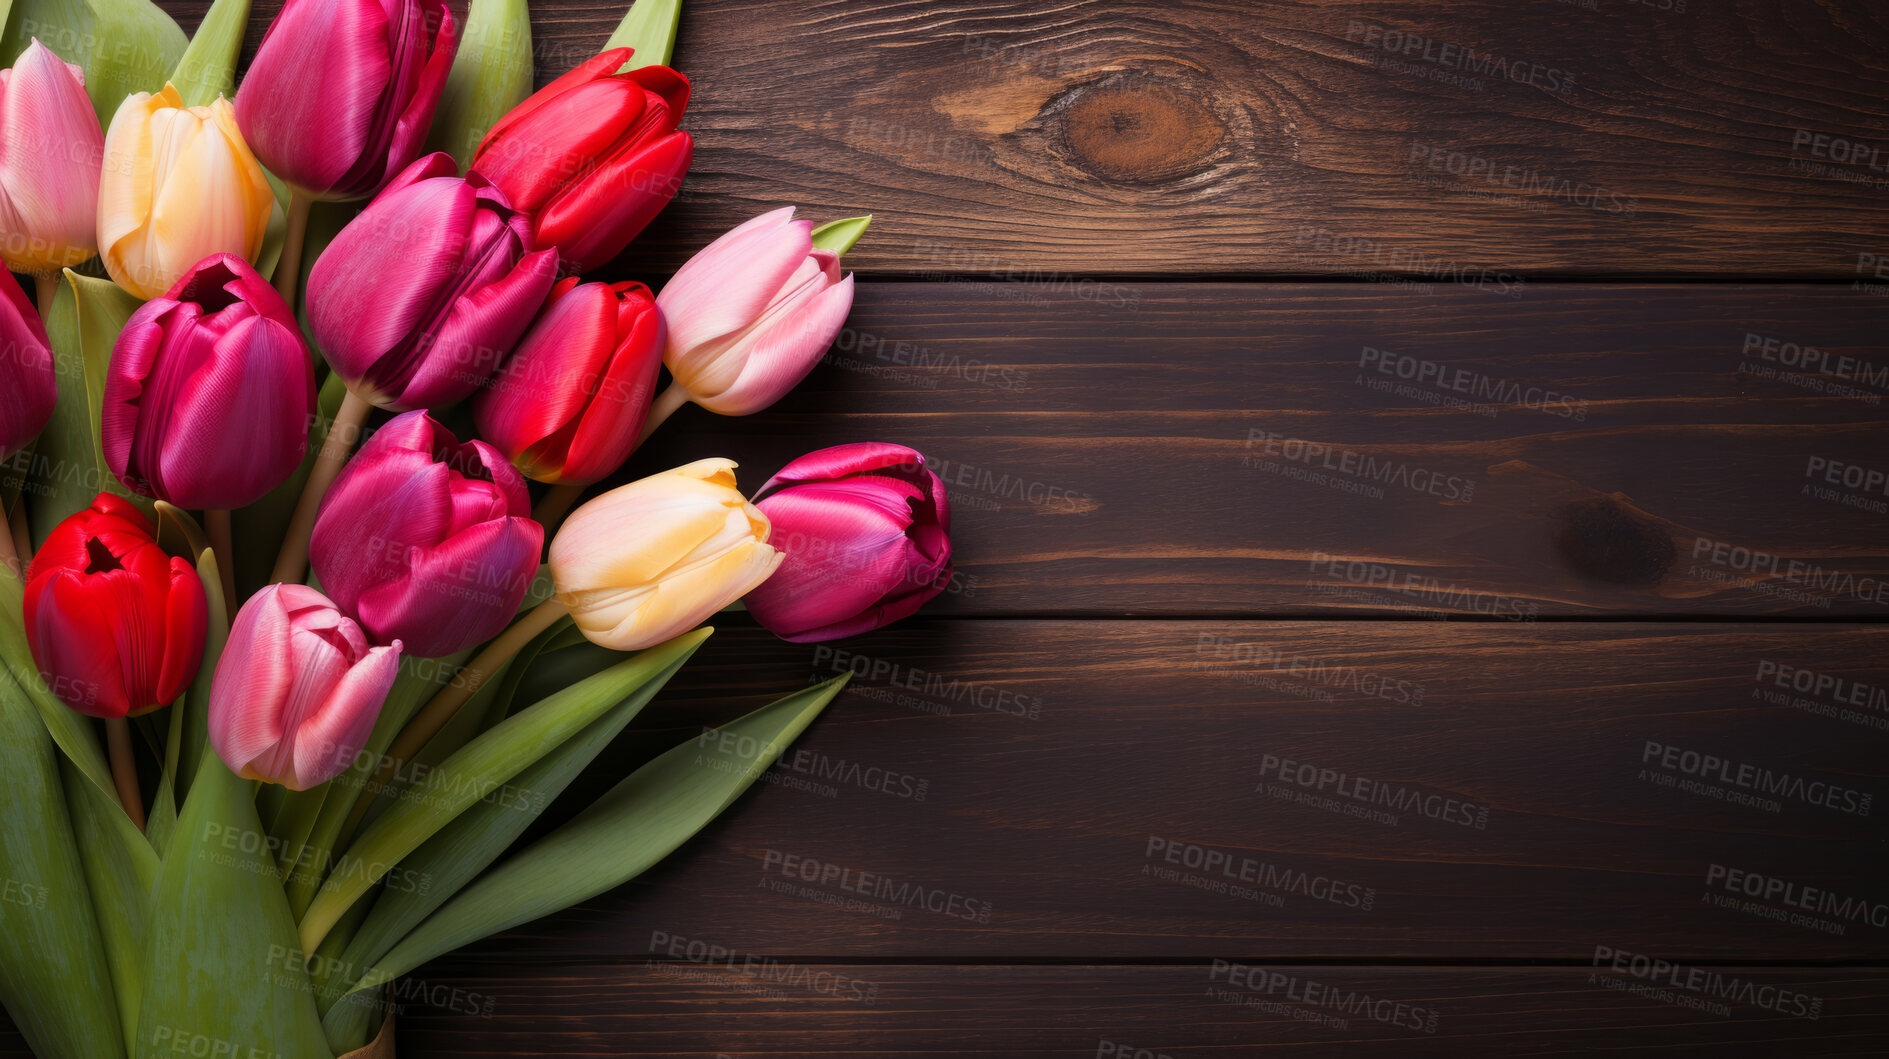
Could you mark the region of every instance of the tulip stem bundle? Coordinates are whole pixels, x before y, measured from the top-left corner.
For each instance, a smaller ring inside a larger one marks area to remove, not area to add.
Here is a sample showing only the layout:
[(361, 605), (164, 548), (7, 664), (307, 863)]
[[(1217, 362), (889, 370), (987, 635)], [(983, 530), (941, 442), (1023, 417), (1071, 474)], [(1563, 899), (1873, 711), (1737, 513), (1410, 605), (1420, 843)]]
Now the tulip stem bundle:
[[(453, 679), (411, 719), (382, 757), (378, 770), (364, 790), (370, 792), (381, 790), (399, 767), (421, 750), (494, 675), (535, 638), (568, 613), (565, 604), (555, 597), (538, 605), (491, 641), (457, 673)], [(351, 834), (373, 801), (372, 794), (364, 794), (354, 806), (343, 831)]]
[(111, 771), (119, 798), (127, 814), (140, 831), (145, 829), (146, 823), (133, 752), (128, 718), (124, 717), (108, 718), (105, 723)]
[(297, 187), (291, 191), (287, 212), (283, 246), (276, 266), (274, 281), (276, 288), (293, 313), (300, 275), (302, 252), (307, 225), (314, 199)]
[(273, 583), (301, 583), (306, 573), (309, 545), (323, 497), (346, 464), (372, 408), (366, 400), (349, 389), (327, 432), (321, 449), (312, 467), (293, 516), (271, 578)]

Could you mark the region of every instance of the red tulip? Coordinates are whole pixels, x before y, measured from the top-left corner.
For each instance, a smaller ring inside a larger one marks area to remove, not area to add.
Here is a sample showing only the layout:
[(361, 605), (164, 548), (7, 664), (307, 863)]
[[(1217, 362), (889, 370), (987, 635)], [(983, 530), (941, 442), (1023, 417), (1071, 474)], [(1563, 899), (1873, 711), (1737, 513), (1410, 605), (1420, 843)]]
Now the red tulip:
[(155, 542), (152, 528), (141, 512), (119, 496), (101, 493), (90, 507), (58, 524), (31, 562), (24, 600), (25, 627), (34, 659), (52, 692), (75, 710), (94, 717), (111, 718), (141, 715), (171, 702), (196, 678), (207, 629), (207, 603), (196, 570), (185, 559), (168, 556)]
[(41, 433), (49, 421), (57, 398), (54, 362), (41, 319), (10, 272), (0, 270), (0, 346), (0, 460), (17, 451)]
[(248, 145), (267, 168), (289, 184), (321, 199), (354, 199), (372, 195), (413, 160), (421, 151), (458, 47), (453, 18), (442, 0), (289, 0), (271, 24), (239, 88), (234, 105), (239, 126)]
[(166, 294), (135, 309), (117, 340), (107, 374), (101, 421), (102, 444), (109, 467), (131, 489), (187, 509), (233, 509), (253, 503), (287, 479), (303, 462), (316, 393), (310, 353), (294, 315), (274, 288), (236, 254), (216, 254), (197, 262)]
[(573, 276), (559, 282), (539, 318), (473, 405), (480, 434), (508, 457), (528, 477), (548, 483), (590, 484), (613, 473), (634, 449), (650, 407), (664, 344), (664, 322), (648, 289), (640, 283), (584, 283)]
[(528, 219), (477, 174), (462, 180), (450, 155), (434, 153), (415, 162), (339, 233), (310, 270), (307, 294), (308, 316), (317, 346), (350, 389), (376, 405), (391, 409), (436, 408), (466, 399), (486, 381), (528, 326), (552, 286), (557, 263), (555, 250), (535, 250)]
[(529, 517), (530, 499), (522, 476), (498, 451), (481, 441), (460, 442), (424, 412), (399, 415), (382, 427), (352, 459), (324, 497), (312, 535), (310, 557), (321, 584), (343, 613), (357, 620), (375, 644), (403, 643), (408, 654), (420, 657), (446, 656), (491, 638), (509, 625), (538, 570), (543, 529)]
[(775, 574), (746, 597), (747, 606), (758, 622), (780, 637), (793, 642), (826, 641), (865, 632), (908, 616), (941, 591), (951, 578), (950, 514), (944, 486), (916, 451), (894, 444), (860, 443), (823, 449), (794, 460), (756, 492), (756, 505), (775, 526), (771, 542), (787, 556)]
[(509, 112), (484, 136), (470, 168), (492, 182), (520, 209), (531, 212), (538, 245), (558, 247), (567, 270), (581, 273), (617, 256), (675, 195), (692, 159), (692, 138), (676, 129), (691, 95), (688, 79), (666, 66), (649, 66), (617, 73), (632, 54), (629, 48), (614, 48), (590, 59), (543, 88)]

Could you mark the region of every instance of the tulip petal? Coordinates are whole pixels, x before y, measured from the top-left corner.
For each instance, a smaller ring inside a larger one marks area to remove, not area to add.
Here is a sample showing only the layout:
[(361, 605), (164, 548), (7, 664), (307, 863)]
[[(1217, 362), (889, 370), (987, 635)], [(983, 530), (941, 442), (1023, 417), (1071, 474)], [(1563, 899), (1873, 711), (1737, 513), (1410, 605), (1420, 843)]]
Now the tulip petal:
[(663, 288), (657, 299), (669, 329), (669, 368), (693, 375), (697, 369), (691, 351), (742, 330), (757, 319), (811, 251), (811, 222), (792, 222), (793, 207), (786, 207), (755, 217), (724, 234), (685, 263)]
[(362, 594), (359, 610), (362, 625), (378, 642), (391, 639), (397, 629), (408, 653), (418, 657), (443, 657), (496, 636), (510, 622), (536, 574), (543, 543), (543, 528), (529, 518), (512, 517), (475, 525), (434, 547), (413, 549), (406, 575), (370, 588)]
[(572, 268), (583, 270), (600, 267), (621, 253), (675, 197), (693, 160), (693, 140), (689, 133), (677, 131), (606, 161), (580, 179), (567, 182), (535, 216), (534, 232), (540, 244), (558, 246)]
[(480, 170), (479, 156), (516, 126), (550, 103), (559, 99), (578, 86), (606, 76), (621, 68), (629, 59), (631, 52), (628, 48), (608, 49), (581, 63), (565, 74), (555, 79), (509, 111), (487, 132), (476, 153), (472, 169)]
[(372, 133), (372, 122), (394, 73), (388, 49), (388, 16), (381, 4), (351, 0), (290, 0), (273, 20), (239, 88), (234, 106), (246, 140), (269, 168), (290, 184), (320, 195), (334, 188), (360, 159)]
[[(374, 373), (381, 359), (407, 342), (436, 315), (438, 292), (458, 273), (475, 212), (476, 192), (463, 181), (442, 178), (423, 180), (376, 199), (338, 234), (310, 271), (306, 306), (317, 345), (341, 377), (375, 395), (375, 386), (387, 382)], [(400, 268), (388, 269), (388, 260), (398, 260)]]
[(390, 646), (373, 647), (330, 689), (326, 702), (299, 727), (294, 738), (291, 788), (302, 791), (338, 775), (348, 767), (366, 743), (398, 672), (402, 643), (397, 640)]
[(78, 264), (97, 253), (97, 223), (103, 138), (97, 115), (76, 71), (34, 39), (0, 80), (0, 256), (13, 271), (38, 273)]
[(814, 629), (868, 610), (907, 581), (909, 552), (906, 532), (913, 516), (907, 498), (919, 495), (916, 487), (889, 479), (852, 479), (847, 481), (802, 485), (764, 500), (762, 508), (776, 525), (775, 543), (787, 556), (779, 572), (750, 595), (749, 605), (757, 620), (772, 631)]
[(556, 280), (557, 251), (545, 250), (527, 254), (501, 279), (470, 291), (456, 301), (435, 330), (422, 359), (393, 408), (430, 408), (456, 403), (478, 390), (516, 344)]
[(60, 700), (83, 714), (103, 718), (124, 717), (138, 705), (127, 693), (106, 599), (93, 593), (84, 574), (63, 569), (31, 584), (25, 596), (25, 613), (32, 619), (27, 623), (32, 653), (49, 687)]
[(208, 710), (209, 740), (219, 756), (234, 771), (249, 778), (265, 778), (251, 771), (249, 765), (281, 740), (285, 730), (281, 707), (291, 683), (294, 660), (290, 654), (290, 590), (306, 586), (277, 584), (265, 587), (243, 605), (236, 615), (214, 676)]
[(720, 414), (747, 415), (770, 406), (803, 379), (832, 345), (850, 312), (854, 292), (852, 275), (761, 323), (741, 340), (739, 351), (731, 350), (728, 355), (742, 365), (737, 381), (712, 398), (691, 392), (702, 406)]

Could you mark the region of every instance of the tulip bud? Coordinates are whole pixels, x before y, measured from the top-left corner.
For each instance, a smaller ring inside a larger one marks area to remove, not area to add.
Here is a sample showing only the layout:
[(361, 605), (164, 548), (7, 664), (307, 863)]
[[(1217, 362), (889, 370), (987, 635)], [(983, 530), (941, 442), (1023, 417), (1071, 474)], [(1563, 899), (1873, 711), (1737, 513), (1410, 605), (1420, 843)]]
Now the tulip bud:
[(418, 156), (453, 63), (457, 43), (453, 18), (442, 0), (288, 0), (271, 24), (234, 100), (236, 117), (253, 152), (282, 180), (318, 199), (341, 200), (371, 196)]
[(316, 394), (311, 357), (293, 314), (274, 288), (236, 254), (219, 254), (199, 261), (165, 294), (135, 309), (118, 338), (109, 364), (101, 417), (101, 438), (107, 465), (130, 489), (186, 509), (234, 509), (255, 502), (291, 476), (303, 461)]
[(217, 667), (208, 708), (209, 738), (219, 757), (236, 774), (302, 791), (346, 771), (366, 742), (398, 672), (401, 643), (371, 647), (356, 622), (343, 615), (328, 598), (312, 588), (294, 584), (274, 584), (256, 594), (239, 610)]
[(142, 300), (156, 298), (172, 287), (193, 265), (214, 254), (234, 254), (253, 262), (260, 252), (275, 199), (262, 170), (242, 138), (230, 103), (220, 97), (208, 106), (186, 107), (176, 88), (168, 84), (160, 94), (137, 93), (127, 97), (114, 115), (105, 140), (105, 160), (98, 206), (98, 243), (107, 272), (119, 285)]
[(649, 290), (640, 283), (585, 283), (572, 276), (559, 282), (537, 320), (473, 405), (479, 433), (513, 461), (526, 476), (547, 483), (589, 484), (612, 474), (628, 457), (637, 442), (652, 399), (663, 346), (664, 324)]
[(0, 71), (0, 257), (12, 272), (43, 273), (79, 264), (98, 253), (95, 241), (103, 136), (79, 68), (64, 62), (34, 39), (9, 70)]
[(333, 369), (364, 399), (387, 409), (438, 408), (467, 398), (486, 381), (528, 326), (553, 284), (557, 260), (554, 250), (534, 250), (528, 219), (476, 174), (462, 180), (450, 155), (441, 152), (417, 160), (336, 236), (309, 272), (307, 308), (314, 339)]
[(820, 450), (792, 461), (756, 493), (756, 504), (776, 526), (775, 543), (787, 557), (777, 573), (747, 596), (747, 607), (760, 624), (791, 642), (817, 642), (859, 634), (904, 618), (939, 593), (952, 577), (948, 503), (943, 484), (914, 449), (892, 444), (857, 443)]
[(22, 448), (42, 432), (50, 419), (56, 400), (56, 384), (54, 362), (42, 321), (11, 273), (0, 269), (0, 461)]
[(691, 258), (663, 289), (657, 299), (669, 331), (665, 361), (676, 381), (696, 404), (721, 415), (748, 415), (768, 407), (801, 381), (831, 346), (852, 306), (853, 276), (841, 276), (838, 254), (812, 246), (812, 222), (792, 220), (792, 206), (753, 218), (722, 236)]
[(573, 511), (553, 541), (548, 559), (558, 595), (587, 639), (620, 651), (638, 650), (660, 643), (691, 629), (765, 580), (780, 562), (780, 554), (766, 543), (770, 532), (769, 519), (737, 492), (732, 461), (711, 457), (607, 491)]
[(204, 589), (195, 569), (185, 559), (169, 556), (156, 544), (150, 523), (128, 500), (101, 492), (90, 507), (64, 520), (53, 530), (30, 564), (23, 608), (30, 649), (44, 680), (56, 696), (79, 713), (102, 718), (137, 716), (171, 703), (195, 678), (205, 642), (208, 612)]
[(538, 245), (558, 248), (569, 271), (581, 272), (601, 265), (618, 255), (675, 195), (692, 159), (692, 137), (676, 129), (690, 97), (690, 82), (678, 72), (659, 65), (618, 72), (631, 55), (628, 48), (613, 48), (583, 63), (514, 107), (485, 135), (470, 167), (503, 191), (517, 208), (531, 213)]
[(496, 450), (479, 440), (462, 443), (423, 412), (409, 412), (390, 420), (354, 456), (325, 496), (313, 532), (309, 556), (321, 584), (343, 612), (357, 620), (375, 643), (404, 642), (407, 653), (419, 657), (444, 657), (489, 639), (509, 625), (536, 575), (543, 541), (543, 529), (529, 517), (530, 501), (522, 475)]

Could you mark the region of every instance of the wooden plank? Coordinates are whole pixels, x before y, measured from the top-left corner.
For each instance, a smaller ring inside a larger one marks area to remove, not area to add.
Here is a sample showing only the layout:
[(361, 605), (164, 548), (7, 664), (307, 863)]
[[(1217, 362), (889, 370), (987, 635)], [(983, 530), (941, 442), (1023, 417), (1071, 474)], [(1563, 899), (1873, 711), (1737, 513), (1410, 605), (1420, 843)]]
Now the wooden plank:
[(708, 939), (744, 951), (809, 958), (1204, 959), (1238, 952), (1308, 960), (1574, 960), (1601, 944), (1692, 959), (1777, 961), (1876, 960), (1889, 953), (1889, 893), (1881, 882), (1881, 795), (1889, 786), (1889, 627), (1824, 624), (1081, 622), (913, 622), (833, 647), (788, 646), (751, 629), (725, 628), (610, 754), (607, 773), (579, 783), (565, 804), (580, 806), (629, 767), (803, 681), (853, 669), (856, 680), (758, 788), (673, 860), (623, 888), (465, 951), (468, 962), (586, 961), (642, 954), (653, 931)]
[[(1251, 1055), (1286, 1049), (1364, 1049), (1391, 1054), (1591, 1054), (1609, 1048), (1718, 1046), (1793, 1054), (1865, 1054), (1889, 1047), (1889, 977), (1880, 969), (1696, 968), (1614, 970), (1610, 953), (1600, 967), (1407, 968), (1281, 965), (1242, 961), (1186, 966), (926, 966), (747, 962), (745, 953), (644, 965), (566, 968), (544, 973), (449, 974), (411, 979), (399, 1025), (402, 1057), (499, 1055), (784, 1056), (1063, 1057), (1067, 1059), (1147, 1059)], [(1708, 999), (1711, 988), (1747, 998), (1740, 1004)]]
[[(811, 7), (758, 0), (690, 0), (675, 60), (696, 84), (687, 125), (699, 144), (684, 201), (651, 228), (636, 267), (664, 271), (714, 235), (760, 211), (795, 202), (819, 219), (873, 212), (876, 225), (855, 259), (868, 272), (1009, 274), (1014, 269), (1062, 280), (1099, 273), (1377, 273), (1504, 277), (1527, 272), (1779, 274), (1889, 280), (1889, 20), (1868, 0), (1806, 6), (1778, 0), (1725, 5), (1682, 0), (1514, 5), (1498, 0), (1457, 0), (1419, 5), (1208, 0), (1071, 5), (1050, 0), (959, 0), (946, 4), (848, 0)], [(532, 5), (541, 84), (599, 50), (627, 5), (619, 0)], [(251, 47), (279, 5), (263, 0), (253, 8)], [(205, 4), (166, 3), (189, 28)]]
[(769, 413), (737, 420), (685, 408), (624, 473), (627, 477), (717, 452), (741, 460), (744, 485), (755, 489), (792, 454), (859, 439), (902, 441), (929, 455), (951, 491), (960, 576), (930, 612), (955, 615), (1367, 614), (1531, 619), (1540, 616), (1782, 614), (1818, 617), (1889, 614), (1889, 499), (1882, 472), (1889, 469), (1889, 301), (1844, 290), (1806, 287), (1537, 285), (1515, 300), (1452, 285), (1428, 293), (1357, 284), (1142, 284), (1133, 311), (1111, 309), (1071, 292), (995, 291), (977, 284), (866, 284), (828, 361)]

